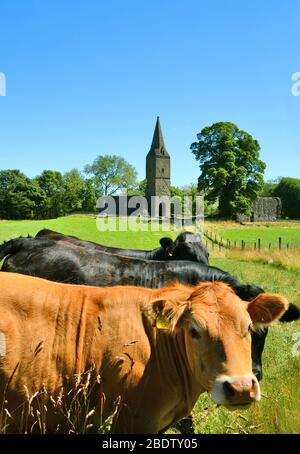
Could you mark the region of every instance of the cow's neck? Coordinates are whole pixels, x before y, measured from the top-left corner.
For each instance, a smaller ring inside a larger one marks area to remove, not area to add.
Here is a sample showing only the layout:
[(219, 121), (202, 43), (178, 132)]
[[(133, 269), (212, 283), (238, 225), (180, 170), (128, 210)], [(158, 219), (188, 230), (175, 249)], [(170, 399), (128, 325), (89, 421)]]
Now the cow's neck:
[[(145, 336), (141, 343), (136, 345), (144, 345), (144, 352), (146, 352), (145, 346), (148, 345), (148, 353), (137, 361), (137, 352), (131, 346), (130, 354), (135, 362), (129, 374), (124, 361), (123, 379), (126, 383), (126, 392), (124, 414), (120, 413), (114, 431), (118, 432), (143, 433), (155, 433), (164, 431), (175, 422), (190, 413), (200, 393), (204, 391), (195, 380), (187, 360), (185, 340), (183, 335), (175, 337), (166, 332), (158, 331), (153, 325), (153, 321), (144, 316), (142, 330)], [(106, 385), (111, 384), (111, 376)], [(104, 378), (105, 370), (102, 375)]]
[(151, 371), (153, 381), (158, 385), (156, 391), (158, 399), (165, 400), (164, 408), (166, 408), (165, 422), (164, 431), (177, 420), (189, 414), (199, 396), (205, 390), (196, 381), (188, 363), (184, 335), (172, 336), (165, 332), (157, 332), (154, 335), (155, 348), (151, 363)]

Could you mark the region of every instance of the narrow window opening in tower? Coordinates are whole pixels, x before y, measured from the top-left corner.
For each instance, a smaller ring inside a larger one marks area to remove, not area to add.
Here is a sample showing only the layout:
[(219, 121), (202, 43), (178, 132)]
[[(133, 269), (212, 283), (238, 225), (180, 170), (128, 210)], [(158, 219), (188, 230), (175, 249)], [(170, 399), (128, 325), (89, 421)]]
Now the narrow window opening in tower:
[(161, 150), (161, 151), (162, 156), (163, 155), (165, 154), (164, 149)]
[(163, 205), (161, 202), (159, 205), (159, 217), (162, 217), (164, 213), (163, 212)]

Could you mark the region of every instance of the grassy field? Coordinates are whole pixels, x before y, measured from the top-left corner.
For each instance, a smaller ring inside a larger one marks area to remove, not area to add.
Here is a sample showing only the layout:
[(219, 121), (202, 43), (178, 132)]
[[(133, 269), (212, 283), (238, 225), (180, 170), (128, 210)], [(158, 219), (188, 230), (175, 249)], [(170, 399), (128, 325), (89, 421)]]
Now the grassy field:
[(163, 232), (159, 231), (150, 233), (146, 232), (122, 231), (115, 232), (107, 231), (102, 232), (98, 231), (96, 224), (96, 216), (92, 215), (73, 215), (71, 216), (56, 219), (37, 221), (0, 221), (0, 243), (6, 240), (20, 236), (34, 235), (40, 230), (44, 228), (48, 228), (65, 234), (74, 235), (86, 240), (92, 241), (117, 247), (143, 249), (151, 249), (158, 246), (159, 239), (163, 236), (170, 236), (169, 232)]
[[(292, 337), (300, 331), (300, 322), (294, 322), (286, 325), (278, 324), (270, 329), (263, 357), (264, 365), (264, 378), (261, 384), (263, 397), (261, 401), (248, 410), (231, 412), (216, 406), (211, 400), (209, 395), (204, 395), (200, 397), (194, 409), (194, 420), (197, 433), (300, 433), (300, 356), (293, 356), (292, 351), (295, 342)], [(82, 238), (115, 246), (148, 249), (157, 247), (160, 236), (171, 236), (167, 233), (157, 232), (97, 232), (96, 221), (93, 216), (69, 216), (69, 217), (46, 221), (0, 221), (0, 241), (21, 235), (34, 234), (42, 228), (47, 227), (68, 234), (73, 234)], [(300, 267), (290, 269), (252, 260), (248, 261), (247, 256), (243, 255), (230, 256), (226, 252), (211, 251), (211, 260), (212, 264), (232, 273), (244, 282), (257, 284), (270, 292), (277, 292), (287, 296), (290, 301), (300, 306)], [(254, 226), (252, 233), (250, 227), (244, 228), (231, 223), (216, 223), (207, 225), (208, 229), (223, 232), (224, 238), (228, 238), (235, 233), (240, 234), (242, 239), (246, 239), (245, 231), (249, 237), (255, 238), (259, 232), (259, 237), (263, 238), (262, 232), (266, 232), (264, 239), (276, 238), (280, 232), (286, 231), (286, 238), (296, 241), (297, 235), (299, 241), (300, 224), (290, 224), (284, 223), (275, 227)]]
[[(263, 396), (262, 401), (246, 411), (231, 413), (221, 408), (217, 409), (208, 396), (204, 396), (200, 398), (194, 410), (197, 432), (204, 433), (300, 433), (300, 357), (292, 356), (293, 335), (300, 331), (300, 322), (294, 322), (286, 325), (278, 324), (269, 330), (263, 357), (264, 377), (261, 385)], [(277, 269), (271, 266), (255, 263), (247, 263), (243, 261), (215, 258), (211, 262), (215, 265), (232, 273), (245, 282), (254, 282), (270, 292), (279, 292), (288, 297), (290, 301), (300, 305), (300, 278), (299, 273)]]
[(240, 245), (243, 239), (248, 245), (252, 245), (260, 239), (262, 247), (268, 247), (271, 243), (273, 248), (278, 248), (278, 238), (281, 237), (283, 247), (286, 247), (287, 243), (292, 248), (296, 248), (300, 247), (300, 222), (280, 221), (282, 222), (270, 223), (248, 223), (244, 225), (230, 222), (206, 222), (206, 230), (215, 233), (226, 241), (229, 240), (232, 242), (237, 241), (238, 245)]

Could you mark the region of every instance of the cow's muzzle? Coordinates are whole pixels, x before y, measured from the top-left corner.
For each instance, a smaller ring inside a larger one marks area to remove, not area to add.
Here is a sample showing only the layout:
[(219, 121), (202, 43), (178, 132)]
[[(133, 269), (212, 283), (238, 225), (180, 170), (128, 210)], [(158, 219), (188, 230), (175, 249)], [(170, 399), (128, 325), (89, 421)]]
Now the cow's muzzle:
[(231, 409), (250, 406), (249, 405), (254, 402), (260, 400), (261, 397), (259, 384), (257, 378), (252, 374), (242, 376), (240, 377), (233, 377), (225, 376), (219, 377), (216, 381), (212, 391), (212, 397), (215, 402), (223, 405)]

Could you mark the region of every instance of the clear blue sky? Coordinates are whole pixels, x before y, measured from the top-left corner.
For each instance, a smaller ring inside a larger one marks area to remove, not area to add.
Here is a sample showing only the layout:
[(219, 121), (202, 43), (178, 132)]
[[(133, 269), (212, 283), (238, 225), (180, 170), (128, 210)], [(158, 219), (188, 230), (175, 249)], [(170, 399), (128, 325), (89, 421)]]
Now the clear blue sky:
[(195, 182), (199, 174), (198, 166), (188, 147), (202, 128), (217, 121), (231, 121), (252, 134), (261, 144), (261, 157), (267, 164), (266, 178), (274, 178), (282, 175), (300, 177), (300, 97), (292, 97), (292, 73), (300, 70), (300, 0), (105, 0), (0, 0), (0, 72), (5, 73), (7, 80), (7, 97), (0, 97), (0, 169), (19, 168), (29, 176), (34, 176), (47, 168), (65, 171), (75, 167), (81, 170), (99, 154), (120, 154), (137, 168), (141, 180), (145, 173), (145, 157), (150, 147), (156, 116), (160, 116), (166, 144), (172, 159), (172, 183), (177, 186)]

